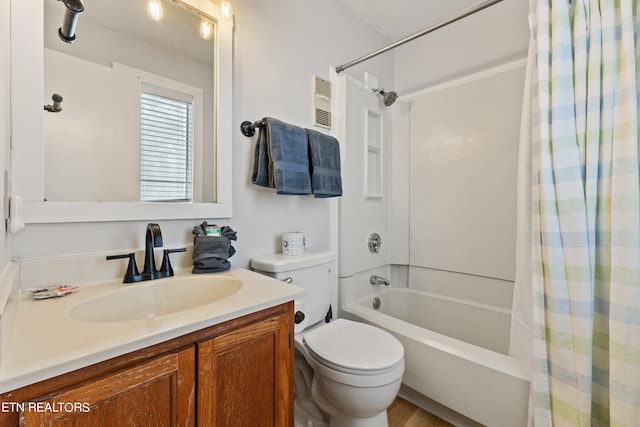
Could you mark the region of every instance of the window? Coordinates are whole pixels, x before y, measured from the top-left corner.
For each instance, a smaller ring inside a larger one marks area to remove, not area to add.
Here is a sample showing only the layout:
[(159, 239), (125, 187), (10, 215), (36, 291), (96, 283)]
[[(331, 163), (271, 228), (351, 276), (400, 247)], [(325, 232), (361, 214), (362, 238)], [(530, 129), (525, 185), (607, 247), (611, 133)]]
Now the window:
[(140, 109), (140, 168), (139, 172), (140, 200), (150, 202), (203, 202), (203, 168), (204, 92), (202, 88), (191, 86), (181, 82), (120, 64), (114, 63), (113, 68), (136, 76), (140, 83), (139, 89)]
[(154, 93), (148, 86), (144, 85), (141, 95), (141, 145), (140, 196), (142, 201), (191, 201), (193, 197), (193, 162), (194, 140), (194, 104), (193, 99), (176, 99)]

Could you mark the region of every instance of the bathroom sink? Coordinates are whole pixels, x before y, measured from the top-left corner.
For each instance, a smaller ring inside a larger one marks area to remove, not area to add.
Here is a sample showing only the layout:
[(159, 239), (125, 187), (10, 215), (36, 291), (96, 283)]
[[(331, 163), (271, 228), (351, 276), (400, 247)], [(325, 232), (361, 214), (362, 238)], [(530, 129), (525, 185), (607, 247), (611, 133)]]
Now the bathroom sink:
[(92, 298), (73, 307), (69, 314), (73, 319), (89, 322), (119, 322), (136, 320), (166, 315), (196, 308), (219, 301), (236, 293), (242, 288), (242, 281), (228, 276), (215, 276), (203, 275), (201, 276), (190, 276), (174, 277), (127, 285), (112, 292)]

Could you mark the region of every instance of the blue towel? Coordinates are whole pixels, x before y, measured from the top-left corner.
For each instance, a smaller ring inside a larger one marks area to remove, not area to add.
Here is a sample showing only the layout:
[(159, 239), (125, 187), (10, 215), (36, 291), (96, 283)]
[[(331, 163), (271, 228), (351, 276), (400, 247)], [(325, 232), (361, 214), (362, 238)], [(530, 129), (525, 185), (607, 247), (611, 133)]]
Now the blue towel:
[(254, 166), (252, 174), (252, 182), (257, 185), (265, 187), (270, 187), (269, 170), (269, 157), (266, 135), (266, 130), (265, 126), (259, 127), (258, 139), (256, 143), (254, 155)]
[(275, 188), (277, 194), (290, 195), (298, 195), (311, 194), (311, 182), (309, 170), (308, 141), (306, 131), (302, 128), (288, 124), (273, 118), (264, 118), (265, 125), (261, 127), (256, 149), (254, 167), (252, 178), (254, 184)]
[(305, 129), (308, 135), (309, 147), (309, 154), (311, 166), (311, 179), (312, 191), (316, 198), (324, 198), (342, 196), (341, 166), (340, 163), (340, 150), (338, 140), (331, 136), (311, 129)]
[(266, 118), (266, 137), (270, 161), (273, 166), (273, 172), (270, 176), (270, 185), (274, 186), (278, 194), (300, 195), (305, 194), (311, 194), (311, 183), (309, 171), (308, 143), (307, 134), (303, 128), (291, 125), (272, 118)]

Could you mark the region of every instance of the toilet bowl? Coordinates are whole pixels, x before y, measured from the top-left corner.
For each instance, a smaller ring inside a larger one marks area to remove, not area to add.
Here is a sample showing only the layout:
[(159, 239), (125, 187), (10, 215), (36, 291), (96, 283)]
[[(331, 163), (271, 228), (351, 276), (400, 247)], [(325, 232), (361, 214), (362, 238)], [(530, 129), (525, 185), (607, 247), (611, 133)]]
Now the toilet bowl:
[(403, 347), (397, 339), (383, 330), (372, 326), (343, 319), (338, 319), (330, 323), (321, 325), (306, 333), (297, 334), (295, 344), (296, 351), (303, 356), (303, 361), (298, 358), (297, 363), (306, 362), (314, 372), (311, 388), (311, 395), (315, 403), (328, 417), (330, 427), (388, 427), (386, 410), (398, 393), (401, 383), (404, 370)]
[(276, 254), (253, 258), (251, 264), (254, 270), (294, 284), (307, 290), (307, 294), (295, 302), (296, 322), (295, 329), (295, 358), (294, 381), (295, 390), (294, 415), (295, 427), (388, 427), (386, 410), (398, 393), (404, 370), (404, 348), (398, 339), (382, 329), (366, 324), (344, 319), (331, 320), (332, 272), (335, 268), (335, 254), (331, 252), (309, 252), (299, 256), (287, 256)]

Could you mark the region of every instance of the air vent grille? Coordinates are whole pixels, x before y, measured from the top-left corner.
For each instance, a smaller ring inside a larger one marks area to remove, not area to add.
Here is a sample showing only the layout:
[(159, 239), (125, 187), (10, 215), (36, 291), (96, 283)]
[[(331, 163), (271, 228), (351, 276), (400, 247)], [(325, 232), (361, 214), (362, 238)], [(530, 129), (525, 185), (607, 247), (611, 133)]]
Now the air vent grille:
[(314, 75), (314, 124), (317, 126), (329, 129), (331, 128), (332, 121), (331, 114), (331, 82), (320, 78)]
[(317, 108), (316, 107), (315, 112), (315, 124), (319, 126), (323, 126), (329, 128), (331, 127), (331, 112), (327, 111)]

